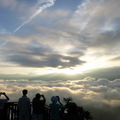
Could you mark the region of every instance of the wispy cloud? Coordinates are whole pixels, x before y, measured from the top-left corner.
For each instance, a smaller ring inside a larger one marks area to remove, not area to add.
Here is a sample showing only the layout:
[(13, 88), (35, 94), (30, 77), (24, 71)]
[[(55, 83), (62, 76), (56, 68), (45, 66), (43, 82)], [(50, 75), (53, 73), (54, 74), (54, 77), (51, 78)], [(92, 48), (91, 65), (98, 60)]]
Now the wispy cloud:
[(105, 1), (101, 0), (95, 1), (97, 0), (86, 0), (81, 4), (79, 5), (77, 9), (74, 13), (72, 23), (73, 21), (73, 26), (77, 28), (78, 32), (85, 38), (84, 41), (87, 41), (87, 45), (90, 47), (97, 48), (98, 50), (98, 47), (104, 49), (106, 52), (106, 49), (113, 49), (117, 46), (115, 45), (120, 43), (118, 40), (120, 31), (119, 27), (120, 23), (120, 16), (118, 12), (119, 7), (120, 3), (119, 0), (114, 0), (116, 1), (111, 0), (107, 0)]
[[(96, 1), (98, 2), (96, 2), (93, 0), (86, 0), (81, 4), (79, 5), (77, 10), (75, 12), (73, 16), (73, 21), (77, 28), (78, 25), (79, 30), (82, 31), (82, 30), (86, 29), (87, 26), (92, 18), (92, 17), (95, 13), (99, 7), (100, 2)], [(96, 4), (96, 7), (95, 5)]]
[(36, 12), (25, 21), (12, 32), (15, 33), (20, 29), (22, 28), (20, 27), (22, 27), (28, 23), (32, 20), (38, 15), (45, 9), (49, 7), (53, 6), (56, 0), (46, 0), (42, 1), (44, 0), (39, 0), (37, 4), (36, 5)]

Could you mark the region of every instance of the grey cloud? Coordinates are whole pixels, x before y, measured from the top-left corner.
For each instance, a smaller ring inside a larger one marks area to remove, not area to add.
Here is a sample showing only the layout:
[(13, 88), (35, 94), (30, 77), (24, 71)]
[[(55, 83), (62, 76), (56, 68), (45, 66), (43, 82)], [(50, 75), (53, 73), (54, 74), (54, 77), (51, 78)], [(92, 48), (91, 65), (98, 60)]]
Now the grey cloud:
[(16, 6), (16, 2), (17, 4), (16, 0), (7, 0), (3, 1), (1, 0), (0, 2), (0, 6), (5, 7), (10, 7), (15, 8)]
[(119, 88), (120, 83), (120, 79), (116, 79), (113, 81), (111, 81), (110, 87), (115, 88), (115, 89)]
[[(43, 27), (37, 27), (37, 31), (39, 32), (43, 32), (42, 33), (45, 37), (46, 35), (47, 41), (51, 41), (53, 44), (53, 42), (57, 45), (55, 46), (64, 45), (62, 44), (67, 45), (73, 45), (76, 51), (77, 49), (80, 50), (85, 50), (86, 48), (85, 44), (86, 42), (86, 38), (88, 38), (84, 36), (77, 32), (75, 28), (72, 26), (71, 26), (69, 22), (71, 20), (64, 21), (63, 19), (64, 25), (63, 23), (57, 24), (57, 28), (53, 29), (51, 29)], [(47, 32), (47, 36), (46, 34)]]
[(120, 56), (116, 56), (118, 57), (115, 57), (109, 60), (112, 61), (120, 61)]
[[(84, 64), (86, 62), (78, 59), (85, 54), (80, 49), (72, 45), (71, 42), (68, 42), (68, 46), (69, 45), (73, 47), (67, 51), (62, 51), (63, 48), (64, 50), (64, 46), (62, 45), (66, 44), (58, 40), (58, 44), (54, 43), (54, 40), (49, 40), (50, 43), (49, 43), (43, 39), (39, 40), (39, 37), (31, 36), (33, 37), (29, 39), (29, 37), (12, 36), (5, 46), (1, 48), (2, 52), (3, 55), (4, 53), (4, 58), (6, 58), (6, 61), (9, 62), (15, 63), (22, 66), (33, 67), (59, 67), (57, 66), (66, 67), (72, 67), (78, 65)], [(22, 40), (23, 42), (19, 42), (19, 40)], [(14, 40), (15, 38), (15, 41), (12, 41), (12, 39)], [(58, 48), (61, 47), (61, 50)], [(24, 41), (23, 40), (24, 38)], [(67, 55), (64, 55), (65, 54)], [(67, 61), (69, 62), (66, 62)]]
[[(24, 54), (18, 54), (20, 53), (16, 54), (18, 53), (10, 55), (7, 58), (8, 61), (11, 62), (16, 63), (22, 66), (33, 67), (59, 67), (57, 66), (65, 67), (69, 67), (67, 66), (71, 67), (85, 63), (85, 61), (82, 61), (80, 60), (76, 57), (77, 58), (73, 57), (67, 57), (62, 55), (56, 54), (51, 54), (45, 55), (47, 54), (42, 53), (42, 55), (39, 55), (35, 56), (32, 54), (33, 55), (29, 54), (28, 55)], [(68, 63), (61, 60), (69, 61)]]
[(109, 28), (105, 28), (109, 30), (102, 31), (102, 33), (96, 35), (93, 42), (93, 46), (96, 47), (102, 47), (106, 48), (110, 49), (108, 48), (114, 49), (119, 43), (120, 45), (119, 37), (120, 39), (120, 28), (119, 30), (120, 26), (120, 22), (118, 21), (120, 21), (117, 17), (116, 19), (112, 21), (109, 25), (110, 26), (106, 26)]
[(99, 81), (97, 81), (97, 84), (105, 86), (109, 84), (109, 80), (105, 79), (99, 79)]
[(52, 48), (49, 46), (38, 41), (32, 41), (28, 43), (26, 47), (26, 51), (27, 49), (31, 55), (41, 55), (41, 56), (45, 54), (46, 52), (46, 54), (53, 51), (55, 49), (53, 48)]
[(105, 1), (100, 1), (89, 0), (91, 1), (85, 0), (83, 4), (79, 5), (79, 6), (74, 15), (73, 21), (77, 22), (72, 25), (74, 25), (75, 24), (79, 31), (82, 35), (83, 36), (88, 36), (86, 40), (84, 38), (84, 40), (88, 42), (86, 42), (86, 46), (94, 48), (101, 49), (101, 48), (105, 50), (111, 49), (114, 50), (114, 49), (116, 46), (116, 45), (120, 44), (119, 37), (120, 39), (119, 32), (120, 34), (120, 29), (119, 29), (120, 24), (119, 20), (120, 16), (118, 11), (120, 2), (118, 0), (112, 1), (113, 0)]

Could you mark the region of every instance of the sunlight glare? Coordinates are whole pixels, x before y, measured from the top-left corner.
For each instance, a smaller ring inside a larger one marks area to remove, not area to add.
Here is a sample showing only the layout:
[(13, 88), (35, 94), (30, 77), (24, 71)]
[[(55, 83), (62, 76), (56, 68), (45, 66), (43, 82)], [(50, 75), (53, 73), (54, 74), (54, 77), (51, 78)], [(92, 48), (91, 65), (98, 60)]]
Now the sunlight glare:
[(53, 72), (56, 73), (62, 73), (71, 75), (78, 74), (81, 72), (81, 71), (75, 68), (66, 68), (62, 69), (53, 69)]

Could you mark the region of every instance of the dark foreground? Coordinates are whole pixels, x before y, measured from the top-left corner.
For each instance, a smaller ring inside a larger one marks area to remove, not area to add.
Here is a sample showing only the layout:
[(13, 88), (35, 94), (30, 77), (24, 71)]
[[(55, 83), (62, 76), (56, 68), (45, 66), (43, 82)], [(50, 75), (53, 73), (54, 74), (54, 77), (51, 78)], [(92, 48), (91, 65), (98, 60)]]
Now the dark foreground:
[[(93, 120), (91, 115), (89, 111), (86, 111), (82, 108), (84, 107), (76, 106), (77, 105), (73, 102), (68, 102), (65, 106), (64, 108), (66, 109), (61, 110), (60, 115), (61, 116), (63, 116), (59, 119), (63, 120), (64, 117), (64, 120)], [(18, 111), (19, 113), (18, 108), (18, 102), (7, 102), (4, 107), (3, 116), (5, 117), (3, 118), (2, 119), (0, 115), (0, 120), (18, 120), (19, 117), (18, 114), (19, 116)], [(50, 109), (46, 104), (44, 113), (43, 118), (45, 120), (50, 120)], [(30, 109), (30, 120), (32, 120), (32, 104), (31, 102)], [(67, 110), (67, 114), (66, 115), (65, 110)]]
[[(18, 102), (9, 102), (5, 104), (5, 107), (3, 112), (4, 116), (4, 120), (18, 120), (18, 109), (17, 105), (18, 107)], [(45, 106), (46, 116), (46, 118), (44, 119), (49, 120), (50, 110), (48, 106)], [(32, 120), (32, 104), (31, 102), (30, 113), (31, 119), (29, 120)]]

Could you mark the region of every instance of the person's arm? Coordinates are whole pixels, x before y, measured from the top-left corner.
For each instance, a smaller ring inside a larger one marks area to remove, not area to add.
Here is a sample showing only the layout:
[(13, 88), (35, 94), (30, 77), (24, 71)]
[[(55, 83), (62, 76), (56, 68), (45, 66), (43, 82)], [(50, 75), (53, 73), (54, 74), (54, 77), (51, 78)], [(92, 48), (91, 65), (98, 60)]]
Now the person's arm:
[(60, 97), (59, 96), (55, 96), (58, 98), (58, 102), (61, 106), (62, 108), (63, 106), (63, 105), (60, 101)]
[(1, 93), (7, 98), (5, 99), (9, 100), (9, 97), (5, 94), (7, 93)]
[(46, 102), (46, 97), (45, 99), (44, 95), (40, 95), (43, 97), (44, 105)]

